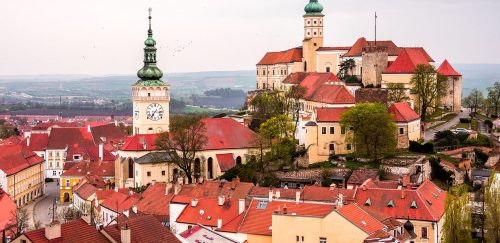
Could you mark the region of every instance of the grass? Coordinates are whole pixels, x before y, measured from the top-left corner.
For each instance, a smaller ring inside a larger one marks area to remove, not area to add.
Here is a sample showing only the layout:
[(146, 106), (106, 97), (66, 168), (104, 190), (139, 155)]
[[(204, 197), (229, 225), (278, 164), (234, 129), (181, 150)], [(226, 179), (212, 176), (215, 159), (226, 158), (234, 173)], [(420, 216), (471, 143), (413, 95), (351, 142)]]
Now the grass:
[(469, 129), (469, 123), (460, 123), (452, 127), (452, 129), (460, 128)]
[(478, 120), (474, 119), (471, 121), (471, 129), (475, 131), (479, 130), (478, 129)]
[(350, 161), (346, 161), (344, 162), (340, 162), (348, 168), (348, 169), (353, 170), (361, 168), (376, 168), (378, 169), (380, 165), (380, 163), (374, 162), (366, 162)]
[(437, 153), (436, 156), (440, 157), (442, 159), (454, 164), (455, 166), (459, 166), (459, 161), (455, 159), (443, 154)]
[(441, 116), (446, 112), (442, 109), (438, 108), (436, 108), (434, 112), (428, 117), (426, 119), (427, 122), (433, 121), (437, 121), (442, 119), (437, 119)]
[(475, 117), (479, 118), (483, 120), (492, 120), (492, 118), (490, 118), (482, 114), (478, 113), (477, 114), (476, 112)]

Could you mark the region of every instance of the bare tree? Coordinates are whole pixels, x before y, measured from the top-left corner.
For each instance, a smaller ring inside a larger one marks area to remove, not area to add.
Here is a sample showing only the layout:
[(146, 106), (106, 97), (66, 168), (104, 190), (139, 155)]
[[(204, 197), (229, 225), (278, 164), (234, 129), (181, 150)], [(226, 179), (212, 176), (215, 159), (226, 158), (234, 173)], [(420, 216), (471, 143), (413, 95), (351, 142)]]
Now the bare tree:
[(400, 83), (390, 83), (387, 85), (388, 95), (388, 101), (394, 103), (407, 101), (408, 99), (407, 95), (404, 88), (404, 84)]
[(484, 100), (483, 93), (477, 89), (473, 89), (470, 94), (463, 99), (464, 106), (471, 109), (471, 117), (475, 116), (474, 115), (478, 110), (478, 109), (482, 107), (484, 103)]
[(174, 164), (184, 172), (187, 178), (189, 183), (193, 183), (194, 162), (197, 153), (202, 150), (208, 141), (206, 134), (206, 128), (201, 116), (189, 115), (179, 116), (174, 116), (171, 120), (169, 132), (160, 133), (156, 142), (156, 147), (160, 150), (164, 150), (170, 152), (171, 159), (165, 162)]
[(430, 65), (417, 65), (415, 72), (411, 79), (412, 88), (416, 95), (416, 99), (417, 107), (420, 112), (422, 121), (425, 121), (428, 109), (433, 107), (437, 107), (440, 101), (440, 99), (446, 95), (447, 84), (445, 76), (438, 74), (434, 67)]
[(11, 213), (13, 220), (7, 227), (10, 232), (17, 237), (24, 233), (25, 231), (29, 229), (29, 222), (31, 217), (27, 209), (23, 208), (17, 208), (17, 210), (16, 211), (12, 211)]

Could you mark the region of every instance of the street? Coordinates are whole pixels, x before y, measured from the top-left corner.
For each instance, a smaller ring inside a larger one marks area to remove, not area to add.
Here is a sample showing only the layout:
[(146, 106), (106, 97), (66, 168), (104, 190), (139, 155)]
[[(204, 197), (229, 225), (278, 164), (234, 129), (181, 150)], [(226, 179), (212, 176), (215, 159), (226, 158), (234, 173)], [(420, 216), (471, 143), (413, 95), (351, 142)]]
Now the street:
[(470, 113), (469, 109), (463, 108), (461, 113), (460, 113), (455, 117), (448, 122), (438, 127), (431, 129), (426, 130), (424, 134), (424, 141), (427, 142), (432, 140), (433, 139), (436, 132), (448, 130), (455, 125), (459, 123), (460, 123), (460, 118), (469, 118), (470, 114)]
[[(46, 184), (45, 197), (39, 201), (36, 202), (34, 206), (33, 217), (33, 223), (40, 223), (40, 226), (43, 227), (48, 224), (52, 221), (52, 208), (55, 200), (58, 200), (59, 196), (59, 188), (56, 182), (50, 182)], [(59, 212), (65, 207), (69, 205), (69, 203), (61, 204), (63, 203), (57, 203), (57, 208), (56, 217), (58, 212)]]

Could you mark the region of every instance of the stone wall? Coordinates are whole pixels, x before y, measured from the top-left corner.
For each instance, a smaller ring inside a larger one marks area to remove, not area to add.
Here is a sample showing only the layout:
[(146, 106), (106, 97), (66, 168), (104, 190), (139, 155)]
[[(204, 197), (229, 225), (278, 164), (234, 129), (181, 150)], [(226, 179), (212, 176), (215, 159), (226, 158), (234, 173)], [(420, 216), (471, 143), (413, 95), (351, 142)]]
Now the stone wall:
[(374, 86), (381, 85), (382, 77), (382, 72), (387, 68), (388, 56), (387, 49), (383, 47), (377, 46), (370, 46), (365, 48), (364, 52), (362, 54), (362, 81), (365, 86), (370, 84)]

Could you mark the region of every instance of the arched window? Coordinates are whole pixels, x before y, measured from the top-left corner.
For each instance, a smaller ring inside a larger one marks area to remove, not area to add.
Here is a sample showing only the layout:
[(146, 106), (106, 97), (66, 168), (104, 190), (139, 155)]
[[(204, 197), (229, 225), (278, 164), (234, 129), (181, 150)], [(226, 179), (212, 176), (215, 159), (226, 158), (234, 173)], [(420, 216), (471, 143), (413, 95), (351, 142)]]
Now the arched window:
[(194, 174), (196, 178), (200, 176), (201, 172), (201, 163), (199, 158), (196, 158), (194, 162), (194, 170), (195, 174)]
[(209, 157), (207, 161), (208, 177), (208, 179), (212, 179), (213, 177), (213, 158), (211, 157)]
[(242, 159), (239, 155), (236, 159), (236, 164), (238, 165), (242, 164)]

